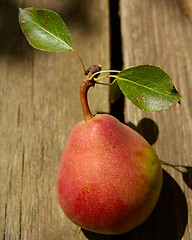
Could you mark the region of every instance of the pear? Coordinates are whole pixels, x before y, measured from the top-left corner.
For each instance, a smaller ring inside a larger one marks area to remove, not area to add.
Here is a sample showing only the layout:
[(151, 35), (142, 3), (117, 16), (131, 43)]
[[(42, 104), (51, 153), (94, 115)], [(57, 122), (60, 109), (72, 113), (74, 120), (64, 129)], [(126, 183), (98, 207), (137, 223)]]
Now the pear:
[[(108, 234), (121, 234), (129, 231), (135, 228), (144, 222), (151, 214), (158, 200), (161, 191), (163, 178), (159, 158), (149, 143), (140, 135), (134, 130), (123, 124), (114, 117), (107, 114), (98, 114), (94, 116), (90, 113), (87, 104), (86, 110), (83, 110), (85, 119), (76, 125), (73, 129), (70, 135), (61, 159), (58, 173), (57, 186), (58, 197), (60, 205), (66, 216), (74, 223), (83, 228), (97, 233)], [(84, 92), (86, 97), (87, 88)], [(84, 80), (83, 84), (87, 85)], [(80, 90), (81, 94), (84, 91)], [(85, 114), (87, 110), (88, 114)]]

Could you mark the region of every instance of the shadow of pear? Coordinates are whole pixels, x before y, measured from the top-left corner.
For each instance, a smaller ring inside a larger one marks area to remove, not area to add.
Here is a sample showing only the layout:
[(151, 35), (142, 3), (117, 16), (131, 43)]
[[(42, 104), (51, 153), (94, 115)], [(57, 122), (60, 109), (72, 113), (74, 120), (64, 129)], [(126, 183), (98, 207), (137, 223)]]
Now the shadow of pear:
[(187, 225), (188, 219), (188, 211), (186, 199), (184, 194), (179, 186), (173, 178), (165, 171), (163, 171), (164, 179), (163, 185), (159, 200), (154, 210), (149, 218), (141, 225), (135, 229), (127, 233), (119, 235), (107, 235), (94, 233), (90, 231), (82, 229), (82, 231), (87, 238), (87, 239), (92, 240), (142, 240), (140, 239), (147, 240), (151, 239), (162, 240), (181, 240), (184, 234)]
[(182, 174), (183, 179), (186, 185), (191, 189), (192, 189), (192, 167), (190, 166), (180, 165), (176, 164), (172, 164), (162, 161), (161, 160), (161, 164), (164, 165), (171, 167), (177, 171)]
[(127, 122), (129, 123), (125, 124), (131, 128), (136, 131), (148, 141), (150, 145), (153, 145), (157, 140), (159, 133), (159, 129), (157, 125), (152, 119), (148, 118), (143, 118), (138, 122), (137, 126), (132, 123), (133, 122)]

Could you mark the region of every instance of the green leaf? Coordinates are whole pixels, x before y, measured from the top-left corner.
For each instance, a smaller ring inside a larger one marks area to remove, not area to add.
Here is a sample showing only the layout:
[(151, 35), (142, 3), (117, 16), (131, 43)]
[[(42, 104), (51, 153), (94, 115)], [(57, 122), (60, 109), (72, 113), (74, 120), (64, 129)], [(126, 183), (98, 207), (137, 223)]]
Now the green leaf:
[(121, 90), (126, 97), (135, 105), (139, 108), (146, 111), (159, 111), (168, 109), (172, 108), (175, 104), (180, 102), (181, 95), (177, 91), (173, 85), (170, 77), (160, 68), (155, 66), (147, 65), (140, 65), (135, 67), (129, 68), (117, 74), (117, 82)]
[(32, 8), (19, 9), (19, 22), (22, 30), (25, 36), (29, 42), (33, 47), (38, 49), (43, 50), (54, 52), (69, 50), (73, 50), (71, 43), (70, 35), (67, 28), (65, 24), (59, 15), (52, 11), (46, 10), (36, 9), (32, 7)]

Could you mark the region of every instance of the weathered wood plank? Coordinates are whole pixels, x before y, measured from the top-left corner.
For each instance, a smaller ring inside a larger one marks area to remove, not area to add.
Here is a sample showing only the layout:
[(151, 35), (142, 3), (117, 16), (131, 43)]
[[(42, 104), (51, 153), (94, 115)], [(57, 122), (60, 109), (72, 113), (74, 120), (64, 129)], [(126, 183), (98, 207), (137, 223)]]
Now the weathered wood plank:
[(192, 239), (192, 164), (191, 160), (192, 152), (192, 97), (191, 93), (192, 87), (192, 83), (191, 79), (192, 73), (192, 23), (184, 14), (177, 1), (155, 0), (148, 0), (144, 1), (136, 0), (120, 0), (120, 7), (124, 68), (136, 65), (145, 64), (152, 64), (162, 67), (172, 78), (175, 85), (184, 97), (181, 101), (181, 105), (174, 108), (168, 111), (157, 113), (146, 113), (137, 109), (128, 101), (125, 102), (125, 122), (133, 126), (152, 143), (162, 162), (164, 170), (164, 185), (161, 197), (157, 207), (149, 220), (139, 228), (127, 235), (128, 239), (162, 239), (187, 240)]
[[(27, 7), (31, 6), (50, 9), (59, 13), (65, 21), (71, 34), (73, 46), (82, 58), (87, 68), (94, 63), (99, 63), (106, 69), (110, 67), (109, 25), (109, 12), (108, 1), (94, 1), (86, 0), (80, 1), (64, 0), (21, 1), (1, 1), (0, 6), (1, 23), (0, 28), (0, 70), (1, 74), (0, 81), (1, 85), (0, 90), (0, 136), (0, 188), (0, 239), (28, 239), (32, 240), (43, 239), (62, 239), (69, 240), (86, 238), (79, 228), (74, 225), (65, 217), (58, 204), (56, 189), (57, 171), (61, 155), (72, 127), (83, 118), (79, 98), (79, 88), (83, 75), (81, 66), (73, 52), (53, 53), (41, 52), (32, 48), (27, 42), (19, 27), (17, 16), (19, 7)], [(107, 88), (96, 86), (90, 97), (91, 107), (94, 113), (103, 111), (109, 112), (109, 93)]]

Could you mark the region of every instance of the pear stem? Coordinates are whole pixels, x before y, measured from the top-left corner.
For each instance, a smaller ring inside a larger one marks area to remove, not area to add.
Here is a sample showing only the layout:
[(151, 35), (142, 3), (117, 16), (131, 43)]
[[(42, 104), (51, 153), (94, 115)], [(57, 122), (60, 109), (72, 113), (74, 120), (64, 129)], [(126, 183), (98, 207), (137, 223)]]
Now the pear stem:
[(91, 120), (90, 119), (95, 116), (91, 113), (88, 103), (87, 96), (88, 89), (92, 86), (94, 86), (94, 80), (89, 80), (92, 75), (97, 72), (101, 71), (101, 66), (99, 65), (92, 65), (85, 73), (84, 78), (80, 86), (80, 96), (81, 104), (84, 116), (85, 121)]

